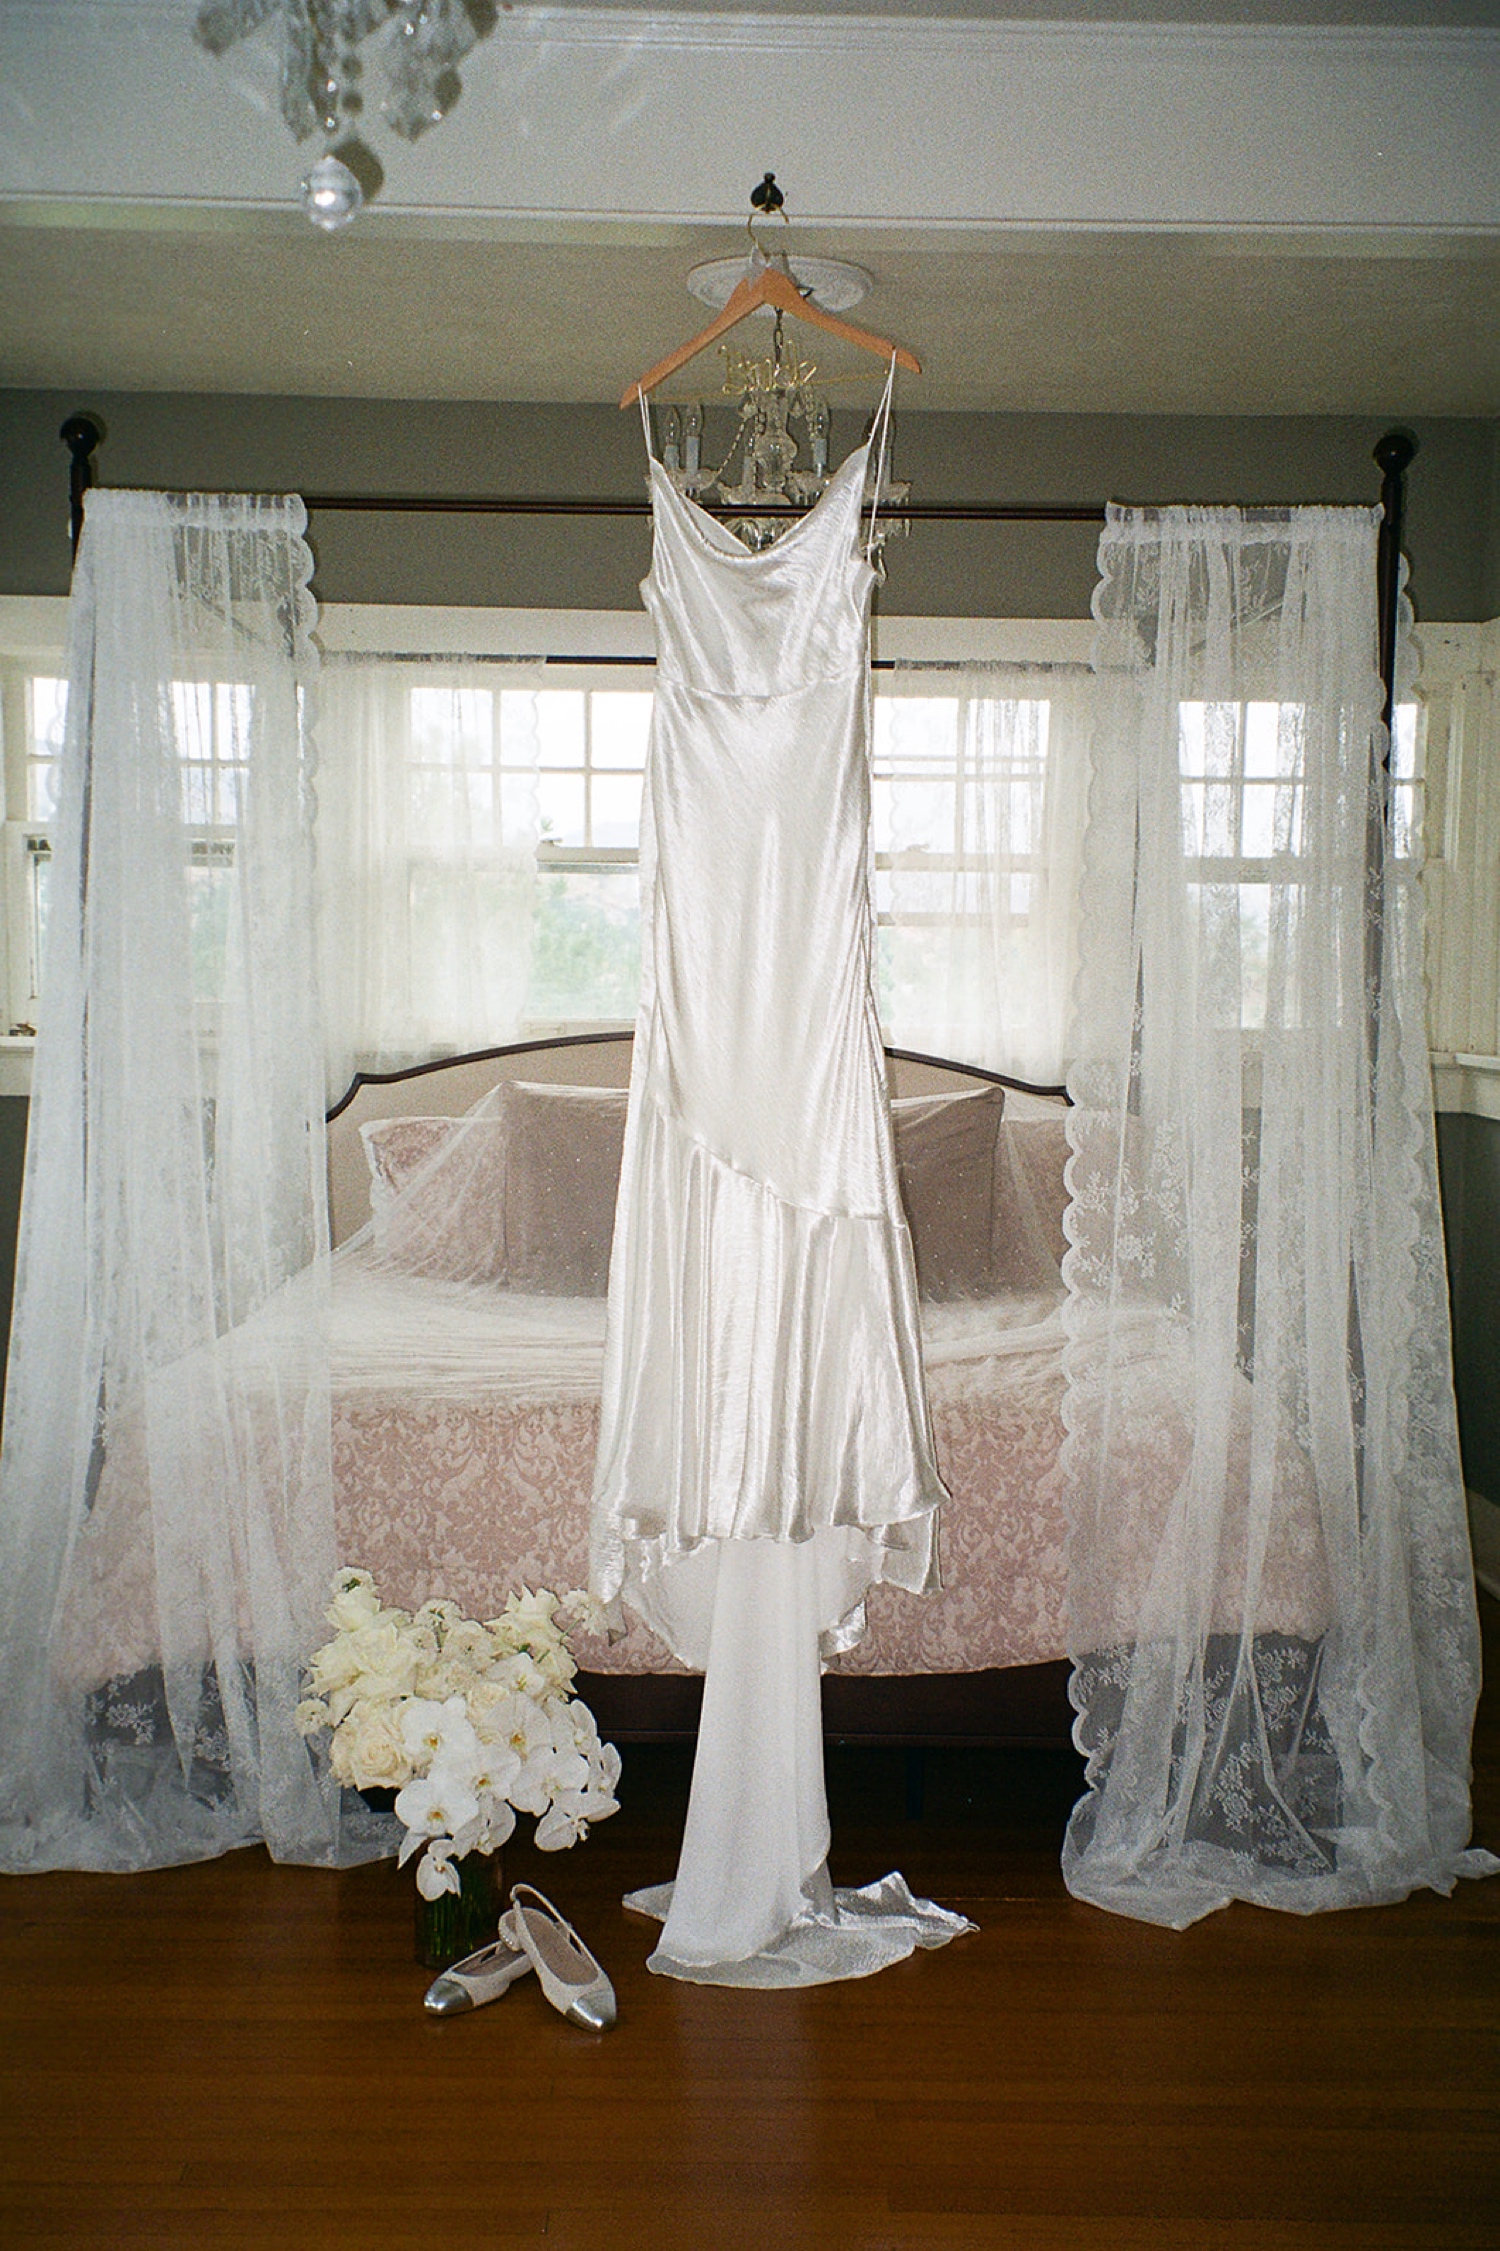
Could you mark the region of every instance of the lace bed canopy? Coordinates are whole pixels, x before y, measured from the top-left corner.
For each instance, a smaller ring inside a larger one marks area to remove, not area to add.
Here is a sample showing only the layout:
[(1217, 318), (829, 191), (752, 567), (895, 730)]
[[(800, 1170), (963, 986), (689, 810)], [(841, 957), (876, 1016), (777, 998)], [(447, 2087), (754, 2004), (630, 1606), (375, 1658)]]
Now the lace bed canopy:
[[(1465, 1849), (1477, 1638), (1453, 1411), (1422, 993), (1420, 889), (1384, 818), (1372, 511), (1111, 510), (1102, 545), (1079, 974), (1068, 1035), (1071, 1151), (1065, 1287), (1070, 1650), (1089, 1785), (1068, 1833), (1068, 1883), (1098, 1903), (1177, 1925), (1234, 1896), (1301, 1909), (1384, 1900), (1493, 1865)], [(262, 1837), (281, 1858), (330, 1862), (384, 1849), (290, 1724), (334, 1549), (322, 1011), (318, 1000), (316, 678), (301, 507), (296, 502), (106, 492), (91, 497), (72, 604), (68, 721), (4, 1435), (0, 1661), (8, 1714), (0, 1793), (5, 1865), (131, 1867), (197, 1857)], [(90, 1690), (63, 1659), (63, 1623), (100, 1485), (128, 1460), (145, 1508), (127, 1564), (150, 1615), (164, 1724), (103, 1743)], [(193, 984), (205, 874), (181, 777), (216, 696), (242, 740), (212, 1008)], [(1215, 869), (1216, 829), (1254, 814), (1254, 883)], [(1268, 1557), (1301, 1559), (1297, 1615), (1268, 1599)], [(1192, 1442), (1161, 1471), (1162, 1383)]]

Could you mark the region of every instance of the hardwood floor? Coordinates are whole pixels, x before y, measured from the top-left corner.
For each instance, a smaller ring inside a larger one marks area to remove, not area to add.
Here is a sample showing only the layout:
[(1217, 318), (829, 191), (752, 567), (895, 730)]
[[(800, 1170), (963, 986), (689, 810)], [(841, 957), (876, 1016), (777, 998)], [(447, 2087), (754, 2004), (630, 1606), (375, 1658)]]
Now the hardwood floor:
[[(338, 1875), (275, 1867), (259, 1852), (150, 1876), (7, 1878), (0, 1892), (0, 2242), (65, 2251), (197, 2246), (553, 2251), (1112, 2251), (1492, 2251), (1500, 2241), (1500, 1880), (1375, 1911), (1300, 1919), (1236, 1908), (1175, 1936), (1072, 1903), (1057, 1874), (1057, 1843), (1077, 1772), (1063, 1754), (934, 1756), (923, 1821), (906, 1820), (900, 1753), (833, 1754), (830, 1763), (838, 1880), (859, 1882), (900, 1864), (916, 1888), (969, 1911), (980, 1934), (863, 1982), (774, 1995), (684, 1986), (645, 1973), (652, 1927), (619, 1908), (624, 1889), (669, 1874), (687, 1785), (684, 1755), (655, 1749), (628, 1755), (625, 1810), (572, 1855), (507, 1854), (508, 1879), (536, 1879), (574, 1916), (617, 1982), (620, 2025), (601, 2040), (563, 2023), (529, 1978), (491, 2009), (441, 2023), (421, 2014), (425, 1974), (412, 1964), (409, 1878), (387, 1863)], [(1476, 1743), (1476, 1839), (1500, 1849), (1500, 1605), (1486, 1603), (1491, 1686)]]

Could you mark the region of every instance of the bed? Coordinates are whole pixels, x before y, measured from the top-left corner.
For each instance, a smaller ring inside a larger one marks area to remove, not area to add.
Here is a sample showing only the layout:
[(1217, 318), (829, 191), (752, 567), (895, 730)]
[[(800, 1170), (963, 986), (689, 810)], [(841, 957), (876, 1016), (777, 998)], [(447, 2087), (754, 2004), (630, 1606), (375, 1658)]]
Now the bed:
[[(516, 1583), (583, 1584), (611, 1222), (630, 1059), (629, 1035), (587, 1035), (513, 1047), (356, 1083), (329, 1120), (331, 1227), (342, 1253), (335, 1288), (334, 1465), (340, 1553), (371, 1570), (388, 1598), (408, 1606), (439, 1590), (482, 1616)], [(1054, 1744), (1067, 1741), (1067, 1534), (1062, 1484), (1066, 1110), (1063, 1098), (937, 1058), (889, 1055), (898, 1162), (918, 1267), (929, 1397), (938, 1461), (950, 1494), (940, 1531), (944, 1590), (923, 1602), (880, 1587), (870, 1597), (868, 1635), (825, 1675), (825, 1726), (835, 1741)], [(476, 1141), (473, 1205), (487, 1215), (504, 1207), (506, 1242), (492, 1255), (504, 1286), (485, 1293), (483, 1337), (468, 1338), (471, 1299), (405, 1267), (399, 1241), (377, 1258), (382, 1206), (460, 1118), (488, 1119), (495, 1142)], [(1192, 1449), (1188, 1384), (1173, 1363), (1184, 1342), (1146, 1311), (1135, 1333), (1140, 1445), (1109, 1505), (1139, 1519), (1139, 1584), (1106, 1591), (1128, 1635)], [(700, 1686), (638, 1622), (621, 1642), (583, 1637), (578, 1652), (600, 1723), (624, 1740), (692, 1731)], [(1274, 1531), (1257, 1605), (1262, 1631), (1299, 1637), (1315, 1630), (1326, 1597), (1311, 1480)], [(1221, 1610), (1233, 1617), (1244, 1547), (1225, 1542)], [(1248, 1446), (1249, 1384), (1242, 1385), (1235, 1446)]]
[[(410, 1609), (439, 1593), (483, 1618), (518, 1584), (564, 1588), (586, 1584), (609, 1248), (630, 1062), (629, 1035), (596, 1034), (528, 1043), (357, 1081), (329, 1118), (331, 1440), (337, 1556), (372, 1572), (386, 1600)], [(1150, 1617), (1151, 1587), (1184, 1521), (1178, 1504), (1194, 1449), (1190, 1332), (1145, 1303), (1118, 1323), (1110, 1349), (1131, 1441), (1114, 1459), (1104, 1569), (1070, 1568), (1062, 1463), (1067, 1335), (1060, 1269), (1068, 1146), (1063, 1098), (937, 1059), (892, 1053), (890, 1064), (897, 1161), (917, 1264), (929, 1399), (938, 1463), (949, 1493), (941, 1523), (942, 1592), (925, 1600), (874, 1588), (864, 1640), (830, 1664), (823, 1685), (829, 1739), (864, 1743), (1060, 1745), (1069, 1741), (1068, 1620), (1106, 1657)], [(136, 1436), (128, 1415), (115, 1421), (70, 1580), (61, 1663), (126, 1731), (159, 1663), (152, 1535)], [(625, 1741), (690, 1735), (701, 1685), (636, 1621), (621, 1640), (578, 1636), (583, 1691), (606, 1733)], [(1255, 1553), (1257, 1635), (1274, 1656), (1315, 1646), (1329, 1609), (1316, 1490), (1308, 1464), (1292, 1462), (1271, 1536)], [(266, 1415), (302, 1342), (297, 1283), (226, 1337)], [(1219, 1582), (1208, 1624), (1231, 1638), (1255, 1537), (1234, 1506), (1221, 1525)], [(1226, 1431), (1230, 1490), (1248, 1490), (1251, 1384), (1242, 1380)]]
[[(370, 1569), (389, 1599), (407, 1606), (437, 1590), (484, 1616), (517, 1581), (558, 1586), (584, 1582), (603, 1326), (608, 1231), (630, 1059), (630, 1036), (586, 1035), (518, 1046), (356, 1082), (329, 1121), (330, 1227), (345, 1252), (336, 1271), (334, 1330), (334, 1471), (340, 1553)], [(981, 1072), (902, 1053), (890, 1061), (900, 1167), (920, 1270), (930, 1405), (940, 1466), (952, 1496), (942, 1523), (944, 1593), (924, 1602), (876, 1588), (865, 1641), (829, 1668), (824, 1719), (833, 1740), (1063, 1743), (1069, 1732), (1063, 1613), (1067, 1566), (1060, 1490), (1064, 1103)], [(467, 1349), (462, 1332), (471, 1312), (437, 1281), (357, 1246), (383, 1194), (420, 1163), (446, 1121), (484, 1113), (488, 1096), (508, 1128), (510, 1238), (501, 1348)], [(577, 1651), (600, 1724), (624, 1740), (691, 1733), (701, 1687), (638, 1622), (620, 1642), (581, 1636)], [(474, 1381), (455, 1387), (445, 1368), (466, 1360)]]

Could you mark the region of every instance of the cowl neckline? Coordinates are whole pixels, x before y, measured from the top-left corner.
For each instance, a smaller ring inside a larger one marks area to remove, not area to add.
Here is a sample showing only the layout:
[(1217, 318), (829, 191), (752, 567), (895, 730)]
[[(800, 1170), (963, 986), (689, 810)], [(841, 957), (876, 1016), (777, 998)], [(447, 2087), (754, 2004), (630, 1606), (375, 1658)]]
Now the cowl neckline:
[[(801, 540), (846, 479), (852, 464), (861, 464), (861, 480), (872, 442), (867, 439), (847, 455), (812, 505), (767, 547), (759, 550), (749, 548), (696, 501), (679, 491), (657, 458), (651, 455), (650, 467), (658, 489), (669, 493), (687, 522), (714, 555), (730, 562), (754, 565), (784, 556), (788, 549)], [(754, 514), (753, 503), (746, 504), (743, 514)]]

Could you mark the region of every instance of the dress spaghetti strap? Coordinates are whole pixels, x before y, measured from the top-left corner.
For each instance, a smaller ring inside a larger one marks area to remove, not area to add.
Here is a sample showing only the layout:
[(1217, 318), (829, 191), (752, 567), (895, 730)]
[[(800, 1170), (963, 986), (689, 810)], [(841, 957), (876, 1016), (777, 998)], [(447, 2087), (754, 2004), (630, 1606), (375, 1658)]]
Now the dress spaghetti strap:
[(879, 432), (869, 526), (864, 548), (865, 561), (872, 563), (875, 543), (876, 520), (886, 464), (896, 362), (893, 352), (888, 365), (888, 373), (881, 401), (871, 428), (870, 444), (875, 445), (877, 427)]

